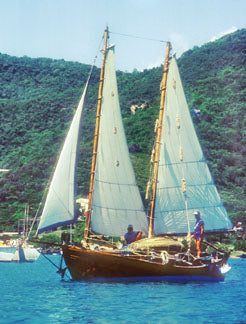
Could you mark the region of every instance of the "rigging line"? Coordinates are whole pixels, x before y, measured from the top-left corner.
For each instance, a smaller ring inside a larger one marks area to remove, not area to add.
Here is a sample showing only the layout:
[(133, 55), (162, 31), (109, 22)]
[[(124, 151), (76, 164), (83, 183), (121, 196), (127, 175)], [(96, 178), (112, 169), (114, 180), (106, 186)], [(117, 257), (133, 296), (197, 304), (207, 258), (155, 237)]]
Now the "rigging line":
[(111, 185), (120, 186), (125, 187), (123, 186), (135, 187), (136, 185), (136, 183), (121, 183), (106, 181), (98, 179), (95, 179), (95, 182), (107, 184)]
[(114, 211), (123, 211), (138, 212), (142, 212), (145, 210), (140, 209), (124, 208), (120, 208), (106, 207), (99, 205), (95, 205), (94, 203), (93, 207), (96, 208), (104, 209)]
[[(47, 195), (48, 190), (51, 184), (52, 178), (54, 172), (55, 166), (53, 170), (53, 171), (50, 176), (49, 180), (45, 188), (40, 202), (38, 208), (36, 212), (32, 223), (29, 231), (29, 234), (27, 238), (28, 240), (31, 233), (31, 231), (32, 231), (36, 221), (37, 221), (38, 216), (41, 208), (44, 202), (45, 198)], [(38, 230), (37, 228), (35, 235), (38, 235)]]
[[(202, 206), (193, 206), (188, 208), (189, 211), (192, 211), (198, 209), (204, 210), (213, 209), (220, 207), (222, 206), (219, 204), (215, 205), (210, 206), (212, 205)], [(174, 212), (180, 212), (184, 211), (184, 208), (177, 208), (175, 209), (169, 209), (164, 212), (161, 211), (157, 212), (157, 214), (162, 215)]]
[[(191, 188), (194, 187), (199, 187), (204, 186), (202, 187), (210, 186), (214, 186), (214, 184), (212, 183), (209, 184), (205, 183), (199, 183), (195, 184), (189, 184), (190, 189)], [(180, 188), (180, 183), (179, 185), (173, 186), (165, 186), (159, 187), (160, 192), (162, 190), (169, 190), (176, 189)]]
[(88, 76), (88, 80), (89, 80), (91, 75), (97, 59), (99, 53), (100, 53), (103, 41), (103, 38), (102, 38), (99, 45), (95, 56), (92, 62), (92, 63)]
[(109, 33), (114, 34), (115, 34), (128, 37), (137, 38), (147, 40), (154, 41), (158, 42), (167, 43), (170, 41), (156, 39), (152, 38), (148, 38), (140, 36), (128, 34), (119, 33), (110, 31)]
[[(46, 253), (44, 253), (41, 251), (40, 250), (41, 255), (47, 260), (56, 268), (58, 269), (57, 273), (61, 270), (60, 267), (59, 267), (50, 259), (44, 254)], [(69, 279), (72, 279), (67, 275), (64, 271), (65, 276)]]
[(160, 167), (168, 166), (173, 165), (171, 166), (175, 165), (179, 165), (178, 166), (182, 164), (184, 165), (201, 163), (206, 163), (205, 159), (201, 159), (203, 160), (195, 161), (196, 160), (192, 161), (185, 161), (179, 162), (181, 161), (170, 163), (172, 162), (159, 164)]

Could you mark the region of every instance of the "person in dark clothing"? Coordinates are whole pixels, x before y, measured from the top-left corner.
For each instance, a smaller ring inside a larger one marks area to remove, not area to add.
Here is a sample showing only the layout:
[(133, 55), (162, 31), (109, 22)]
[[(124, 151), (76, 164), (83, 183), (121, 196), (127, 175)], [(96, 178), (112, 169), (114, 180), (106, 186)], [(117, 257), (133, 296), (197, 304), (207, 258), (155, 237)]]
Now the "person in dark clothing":
[(197, 257), (200, 258), (201, 252), (201, 243), (203, 238), (204, 230), (204, 222), (201, 218), (200, 213), (201, 212), (197, 211), (193, 213), (196, 219), (196, 222), (194, 228), (194, 234), (193, 236), (195, 240), (197, 253)]
[(127, 244), (130, 244), (142, 238), (142, 233), (141, 231), (135, 232), (137, 231), (133, 231), (133, 226), (131, 225), (129, 225), (127, 229), (128, 230), (126, 234), (124, 236), (125, 239)]

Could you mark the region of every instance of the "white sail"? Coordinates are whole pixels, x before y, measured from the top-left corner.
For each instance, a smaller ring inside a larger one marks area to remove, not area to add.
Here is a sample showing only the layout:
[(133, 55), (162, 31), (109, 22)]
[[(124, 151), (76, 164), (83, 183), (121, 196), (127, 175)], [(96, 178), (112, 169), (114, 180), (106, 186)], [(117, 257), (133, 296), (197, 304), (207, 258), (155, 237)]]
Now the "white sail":
[(114, 47), (108, 49), (106, 57), (104, 82), (100, 124), (98, 148), (92, 206), (91, 226), (92, 230), (98, 233), (111, 236), (119, 236), (125, 233), (129, 224), (133, 224), (134, 230), (140, 230), (146, 234), (147, 232), (147, 219), (139, 191), (137, 186), (133, 169), (130, 159), (124, 131), (120, 110), (115, 69), (114, 64)]
[[(159, 166), (155, 215), (154, 230), (155, 234), (172, 233), (188, 233), (187, 223), (190, 223), (192, 231), (195, 220), (193, 213), (195, 210), (199, 210), (204, 221), (206, 231), (217, 231), (231, 228), (231, 224), (213, 181), (196, 135), (183, 90), (176, 61), (173, 57), (168, 70), (167, 88), (164, 113)], [(186, 185), (186, 194), (182, 190), (182, 181), (184, 178)]]
[(64, 143), (53, 177), (49, 189), (44, 208), (40, 220), (38, 231), (40, 233), (48, 229), (56, 227), (74, 222), (76, 218), (75, 209), (75, 173), (78, 142), (80, 130), (82, 113), (88, 84), (88, 80), (84, 90), (84, 91), (73, 119)]

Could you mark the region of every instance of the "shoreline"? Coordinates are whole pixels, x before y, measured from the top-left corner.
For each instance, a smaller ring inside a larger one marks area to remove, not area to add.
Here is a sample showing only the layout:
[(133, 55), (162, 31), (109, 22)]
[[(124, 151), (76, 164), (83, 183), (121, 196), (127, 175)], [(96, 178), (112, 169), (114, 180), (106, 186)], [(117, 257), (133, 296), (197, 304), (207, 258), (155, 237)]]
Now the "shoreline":
[(240, 251), (232, 251), (230, 257), (228, 258), (239, 258), (243, 259), (246, 258), (246, 252), (244, 251), (238, 250)]

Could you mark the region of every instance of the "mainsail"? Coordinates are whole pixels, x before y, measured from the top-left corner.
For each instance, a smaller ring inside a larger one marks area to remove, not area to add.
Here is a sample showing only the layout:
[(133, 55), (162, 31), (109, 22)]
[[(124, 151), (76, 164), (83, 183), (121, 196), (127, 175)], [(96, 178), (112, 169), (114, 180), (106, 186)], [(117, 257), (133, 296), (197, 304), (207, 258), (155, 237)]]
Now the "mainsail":
[(88, 84), (88, 80), (85, 87), (85, 88), (69, 129), (54, 173), (51, 182), (45, 204), (40, 220), (38, 231), (40, 233), (48, 229), (71, 223), (76, 220), (75, 205), (75, 189), (76, 185), (75, 176), (77, 153), (78, 143), (81, 125), (82, 112), (83, 110)]
[(135, 230), (141, 230), (145, 235), (147, 232), (147, 219), (135, 177), (128, 150), (120, 109), (114, 61), (114, 46), (107, 49), (105, 68), (102, 105), (101, 110), (100, 125), (95, 178), (92, 203), (91, 228), (94, 232), (111, 236), (120, 236), (125, 233), (128, 225), (132, 224)]
[(169, 66), (163, 123), (160, 154), (155, 211), (154, 234), (180, 234), (188, 232), (187, 223), (193, 226), (195, 221), (193, 213), (196, 209), (201, 212), (201, 216), (205, 223), (205, 232), (225, 230), (231, 228), (231, 224), (213, 181), (196, 135), (185, 97), (176, 61), (173, 57)]

